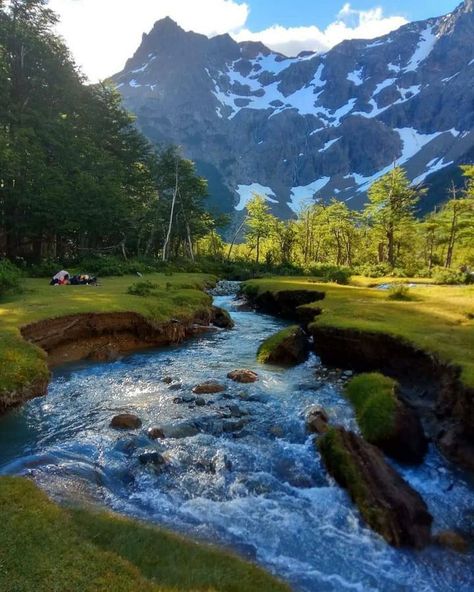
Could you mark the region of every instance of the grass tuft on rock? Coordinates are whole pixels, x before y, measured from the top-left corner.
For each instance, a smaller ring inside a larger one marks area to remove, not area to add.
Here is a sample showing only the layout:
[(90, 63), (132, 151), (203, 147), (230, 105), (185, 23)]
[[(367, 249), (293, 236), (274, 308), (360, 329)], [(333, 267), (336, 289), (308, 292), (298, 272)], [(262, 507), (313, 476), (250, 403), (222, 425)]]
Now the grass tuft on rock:
[(284, 341), (297, 335), (301, 328), (297, 325), (293, 325), (282, 330), (273, 335), (264, 341), (260, 346), (257, 353), (257, 361), (264, 364), (269, 363), (274, 352)]
[(348, 382), (345, 387), (345, 394), (354, 406), (359, 427), (365, 439), (371, 443), (375, 443), (393, 436), (396, 426), (396, 415), (398, 402), (396, 395), (396, 381), (379, 373), (365, 373), (355, 377)]
[(101, 513), (95, 510), (68, 510), (53, 503), (30, 481), (19, 478), (1, 477), (0, 482), (0, 518), (2, 526), (2, 544), (0, 548), (0, 591), (5, 592), (50, 592), (54, 591), (81, 592), (235, 592), (242, 590), (249, 592), (290, 592), (290, 588), (254, 565), (246, 562), (229, 553), (207, 545), (198, 544), (162, 530), (109, 513)]

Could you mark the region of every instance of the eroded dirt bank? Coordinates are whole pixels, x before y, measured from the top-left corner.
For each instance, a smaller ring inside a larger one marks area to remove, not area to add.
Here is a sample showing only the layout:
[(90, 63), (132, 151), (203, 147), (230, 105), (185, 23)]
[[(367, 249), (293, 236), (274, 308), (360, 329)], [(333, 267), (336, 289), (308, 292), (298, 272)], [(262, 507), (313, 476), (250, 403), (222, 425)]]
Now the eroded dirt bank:
[(469, 470), (474, 471), (474, 390), (465, 386), (460, 379), (461, 370), (457, 366), (444, 363), (435, 356), (422, 350), (403, 340), (387, 334), (369, 332), (310, 324), (310, 318), (321, 314), (321, 310), (306, 306), (310, 301), (311, 295), (317, 295), (312, 301), (323, 300), (325, 296), (324, 292), (300, 291), (266, 292), (260, 294), (246, 294), (247, 299), (257, 309), (267, 313), (300, 321), (312, 337), (314, 350), (325, 365), (360, 371), (379, 371), (400, 381), (402, 399), (419, 413), (428, 436), (435, 441), (446, 456)]
[[(87, 359), (98, 361), (109, 361), (121, 354), (142, 349), (168, 346), (178, 344), (185, 340), (211, 329), (211, 324), (215, 322), (219, 326), (225, 326), (225, 321), (219, 308), (210, 307), (196, 313), (188, 320), (177, 319), (162, 323), (156, 323), (137, 313), (130, 312), (112, 313), (95, 313), (72, 315), (45, 320), (24, 326), (21, 330), (23, 338), (38, 347), (46, 353), (46, 361), (50, 369), (65, 363)], [(0, 414), (35, 397), (47, 394), (48, 380), (42, 378), (2, 398), (0, 402)]]
[(417, 410), (423, 421), (427, 432), (449, 458), (474, 471), (474, 391), (463, 384), (460, 379), (460, 368), (444, 363), (435, 356), (423, 351), (400, 339), (385, 334), (319, 326), (313, 323), (310, 328), (310, 332), (314, 339), (314, 349), (325, 365), (339, 366), (357, 371), (379, 371), (398, 380), (401, 386), (401, 395), (408, 404)]

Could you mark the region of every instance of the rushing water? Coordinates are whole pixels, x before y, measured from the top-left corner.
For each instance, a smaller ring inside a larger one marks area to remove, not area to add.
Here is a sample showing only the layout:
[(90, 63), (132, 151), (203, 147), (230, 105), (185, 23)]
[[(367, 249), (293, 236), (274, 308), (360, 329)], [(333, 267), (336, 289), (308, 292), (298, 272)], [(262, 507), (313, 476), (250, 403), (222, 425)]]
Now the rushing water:
[[(47, 397), (34, 400), (0, 420), (0, 473), (31, 476), (56, 499), (97, 499), (117, 511), (139, 517), (194, 536), (231, 547), (283, 577), (300, 591), (466, 592), (474, 590), (474, 554), (462, 555), (432, 547), (420, 552), (395, 550), (364, 526), (345, 492), (328, 478), (310, 436), (305, 433), (304, 418), (309, 407), (317, 403), (326, 407), (334, 421), (356, 429), (351, 411), (334, 381), (317, 384), (313, 370), (320, 362), (314, 357), (299, 367), (286, 370), (256, 365), (255, 354), (260, 341), (284, 325), (279, 320), (234, 308), (230, 297), (218, 297), (215, 304), (229, 308), (237, 325), (234, 330), (211, 333), (178, 347), (135, 354), (110, 364), (73, 365), (56, 372)], [(462, 527), (474, 533), (474, 487), (432, 449), (420, 468), (400, 468), (404, 476), (423, 496), (435, 518), (435, 529)], [(210, 378), (227, 382), (226, 394), (205, 396), (209, 406), (173, 402), (178, 397), (188, 397), (193, 386)], [(130, 435), (109, 429), (110, 418), (123, 411), (135, 412), (143, 421), (143, 429)], [(147, 427), (179, 427), (184, 436), (191, 420), (202, 430), (196, 435), (150, 442), (146, 436)], [(240, 366), (257, 370), (261, 379), (254, 385), (237, 385), (226, 380), (226, 373)], [(158, 450), (168, 460), (163, 470), (139, 464), (138, 455), (148, 450)], [(163, 383), (164, 377), (173, 377), (174, 384)]]

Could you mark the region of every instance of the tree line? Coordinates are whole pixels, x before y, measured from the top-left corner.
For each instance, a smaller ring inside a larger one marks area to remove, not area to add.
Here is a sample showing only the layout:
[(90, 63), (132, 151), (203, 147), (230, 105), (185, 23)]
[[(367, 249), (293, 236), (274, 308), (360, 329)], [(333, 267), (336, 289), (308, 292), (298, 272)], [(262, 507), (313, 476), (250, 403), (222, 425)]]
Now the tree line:
[(47, 6), (47, 0), (0, 0), (0, 254), (12, 260), (71, 259), (94, 253), (120, 254), (127, 256), (155, 256), (158, 252), (163, 259), (182, 254), (192, 255), (191, 244), (215, 228), (215, 219), (203, 208), (208, 186), (206, 181), (198, 176), (193, 163), (183, 158), (178, 149), (169, 146), (157, 152), (135, 127), (132, 116), (122, 108), (119, 93), (105, 84), (88, 84), (74, 63), (65, 44), (53, 31), (58, 18)]
[[(417, 207), (425, 192), (422, 187), (412, 187), (402, 167), (396, 167), (371, 185), (368, 191), (368, 201), (362, 211), (350, 210), (346, 203), (333, 199), (327, 203), (313, 202), (302, 208), (296, 220), (282, 221), (272, 215), (265, 197), (256, 194), (247, 204), (246, 215), (241, 227), (243, 242), (231, 245), (227, 253), (228, 257), (272, 265), (296, 265), (305, 268), (317, 265), (345, 266), (368, 274), (400, 272), (405, 275), (430, 275), (434, 268), (474, 267), (474, 165), (462, 166), (465, 182), (462, 188), (452, 187), (446, 203), (422, 219), (417, 218)], [(222, 257), (226, 256), (226, 248), (221, 244), (220, 251)]]

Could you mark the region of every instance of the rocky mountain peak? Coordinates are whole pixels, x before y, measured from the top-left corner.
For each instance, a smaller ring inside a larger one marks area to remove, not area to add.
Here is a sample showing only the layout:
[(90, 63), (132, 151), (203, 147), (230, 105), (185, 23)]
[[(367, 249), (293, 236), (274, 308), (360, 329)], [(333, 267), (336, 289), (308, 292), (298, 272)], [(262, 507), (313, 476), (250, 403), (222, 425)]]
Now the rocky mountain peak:
[[(474, 149), (474, 0), (466, 1), (447, 16), (409, 24), (385, 36), (371, 40), (347, 40), (321, 56), (307, 51), (292, 59), (274, 52), (261, 43), (250, 42), (236, 43), (228, 34), (212, 38), (185, 31), (169, 18), (156, 23), (124, 70), (112, 78), (123, 95), (125, 105), (137, 115), (137, 123), (153, 142), (180, 144), (210, 182), (211, 200), (220, 210), (239, 214), (254, 191), (265, 195), (277, 215), (290, 217), (308, 200), (337, 198), (355, 207), (361, 207), (371, 183), (391, 168), (394, 161), (403, 166), (415, 184), (424, 183), (457, 167)], [(437, 195), (425, 204), (427, 208), (441, 198)]]

